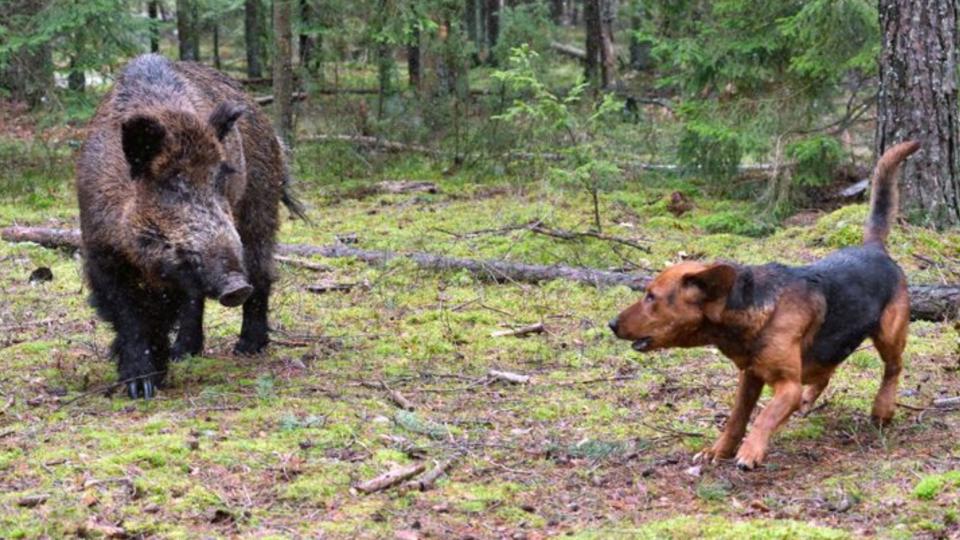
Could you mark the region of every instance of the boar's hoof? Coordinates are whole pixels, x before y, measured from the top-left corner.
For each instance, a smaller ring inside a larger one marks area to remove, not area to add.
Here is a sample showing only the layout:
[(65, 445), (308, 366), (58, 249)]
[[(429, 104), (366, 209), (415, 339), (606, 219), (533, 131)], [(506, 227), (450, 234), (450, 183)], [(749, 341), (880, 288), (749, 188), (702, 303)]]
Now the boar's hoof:
[(246, 356), (259, 354), (264, 350), (269, 341), (268, 339), (254, 340), (241, 336), (238, 340), (234, 348), (234, 353), (238, 355), (244, 355)]
[(243, 304), (253, 291), (253, 287), (242, 278), (234, 278), (229, 280), (223, 289), (218, 299), (221, 304), (227, 307), (235, 307)]
[(156, 394), (156, 389), (152, 381), (147, 378), (141, 378), (127, 383), (127, 391), (130, 398), (135, 399), (142, 398), (146, 400), (152, 399)]

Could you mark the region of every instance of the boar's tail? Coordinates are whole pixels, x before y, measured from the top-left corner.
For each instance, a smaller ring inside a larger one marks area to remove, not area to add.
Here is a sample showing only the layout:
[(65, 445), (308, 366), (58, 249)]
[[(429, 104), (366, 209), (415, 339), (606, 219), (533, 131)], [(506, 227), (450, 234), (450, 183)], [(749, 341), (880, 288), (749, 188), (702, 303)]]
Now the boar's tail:
[(309, 223), (310, 221), (306, 213), (306, 208), (302, 201), (296, 196), (293, 182), (290, 176), (286, 175), (283, 183), (281, 201), (291, 214), (304, 221)]

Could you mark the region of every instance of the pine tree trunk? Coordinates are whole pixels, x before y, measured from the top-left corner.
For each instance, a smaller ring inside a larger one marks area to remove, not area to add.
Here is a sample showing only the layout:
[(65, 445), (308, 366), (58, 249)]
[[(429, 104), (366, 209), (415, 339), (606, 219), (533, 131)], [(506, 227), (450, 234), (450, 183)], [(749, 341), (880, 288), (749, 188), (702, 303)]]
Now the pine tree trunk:
[(407, 56), (409, 87), (419, 93), (421, 86), (421, 50), (420, 45), (421, 41), (420, 30), (419, 26), (415, 26), (411, 32), (411, 40), (407, 47)]
[(177, 28), (179, 52), (179, 59), (185, 61), (199, 61), (199, 36), (197, 16), (198, 14), (196, 0), (177, 0), (176, 4), (177, 12)]
[[(319, 53), (318, 39), (311, 28), (308, 33), (304, 32), (299, 35), (299, 53), (300, 67), (313, 76), (319, 72), (319, 62), (316, 55)], [(304, 27), (309, 27), (316, 23), (314, 10), (309, 0), (300, 0), (300, 24)]]
[(275, 111), (275, 124), (281, 138), (288, 147), (292, 148), (294, 142), (293, 129), (292, 88), (293, 84), (292, 49), (292, 6), (293, 0), (274, 0), (274, 8), (273, 12), (274, 26), (273, 92), (275, 99), (274, 105)]
[(159, 17), (158, 0), (150, 0), (148, 3), (148, 16), (150, 20), (150, 28), (149, 32), (150, 36), (150, 50), (153, 54), (159, 52)]
[(880, 21), (883, 36), (880, 60), (880, 86), (876, 140), (877, 155), (896, 143), (910, 139), (921, 142), (921, 151), (904, 165), (901, 192), (902, 214), (914, 222), (940, 227), (960, 225), (960, 128), (958, 124), (957, 53), (957, 5), (954, 0), (881, 0), (879, 5)]
[(564, 9), (564, 0), (551, 0), (550, 5), (550, 10), (551, 18), (556, 25), (558, 26), (562, 25), (563, 21)]
[(649, 69), (652, 65), (651, 52), (651, 43), (639, 40), (637, 34), (641, 29), (645, 13), (641, 0), (631, 0), (630, 19), (630, 45), (629, 49), (630, 59), (630, 67), (635, 70), (641, 71)]
[(219, 24), (216, 22), (212, 22), (212, 35), (213, 41), (212, 45), (213, 49), (213, 64), (216, 69), (221, 70), (220, 44), (219, 37)]
[(245, 0), (244, 5), (244, 34), (246, 53), (247, 77), (252, 79), (261, 78), (263, 75), (263, 67), (262, 63), (263, 55), (263, 50), (261, 38), (263, 31), (261, 24), (262, 20), (260, 12), (261, 8), (261, 0)]
[[(0, 89), (6, 89), (13, 100), (26, 102), (29, 106), (34, 107), (40, 104), (54, 84), (52, 50), (50, 42), (41, 45), (25, 46), (11, 52), (5, 66), (0, 66)], [(45, 8), (46, 2), (35, 0), (2, 0), (0, 4), (0, 18), (4, 25), (15, 17), (33, 17)]]
[(486, 36), (486, 44), (489, 51), (488, 60), (491, 63), (495, 63), (496, 60), (491, 52), (496, 45), (499, 37), (500, 21), (500, 11), (502, 6), (503, 0), (485, 0), (486, 8), (485, 18)]
[(474, 43), (479, 48), (478, 24), (477, 15), (477, 0), (465, 0), (464, 5), (464, 26), (466, 29), (468, 39)]
[(601, 69), (601, 79), (603, 88), (609, 88), (616, 77), (616, 59), (613, 41), (613, 30), (618, 4), (618, 0), (600, 0), (600, 37), (601, 45), (600, 49)]
[(584, 0), (583, 11), (583, 18), (585, 26), (585, 50), (586, 54), (585, 67), (585, 80), (596, 88), (603, 83), (600, 79), (600, 50), (602, 46), (600, 10), (602, 0)]

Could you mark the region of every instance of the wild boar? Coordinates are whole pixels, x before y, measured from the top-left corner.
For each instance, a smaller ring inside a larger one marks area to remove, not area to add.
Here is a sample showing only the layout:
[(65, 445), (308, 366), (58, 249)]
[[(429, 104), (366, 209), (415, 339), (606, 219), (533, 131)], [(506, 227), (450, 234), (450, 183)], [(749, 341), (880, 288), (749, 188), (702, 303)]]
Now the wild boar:
[[(87, 137), (77, 161), (76, 177), (86, 274), (91, 290), (91, 303), (116, 332), (111, 351), (117, 361), (119, 377), (131, 398), (151, 398), (164, 381), (169, 362), (203, 351), (203, 315), (205, 298), (214, 298), (227, 307), (243, 305), (242, 329), (234, 350), (241, 355), (261, 352), (268, 343), (267, 317), (280, 201), (302, 218), (302, 206), (292, 197), (284, 152), (266, 115), (244, 94), (239, 85), (221, 73), (195, 63), (169, 61), (162, 56), (151, 54), (137, 57), (124, 68), (111, 91), (103, 99), (89, 125)], [(178, 334), (171, 349), (169, 337), (175, 326)]]

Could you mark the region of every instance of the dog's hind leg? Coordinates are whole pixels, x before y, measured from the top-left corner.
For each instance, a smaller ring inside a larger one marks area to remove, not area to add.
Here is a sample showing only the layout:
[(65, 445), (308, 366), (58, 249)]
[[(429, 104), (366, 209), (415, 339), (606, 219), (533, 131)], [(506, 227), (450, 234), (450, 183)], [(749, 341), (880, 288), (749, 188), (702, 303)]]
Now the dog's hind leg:
[(909, 322), (909, 299), (906, 291), (906, 287), (901, 284), (894, 298), (886, 307), (881, 317), (878, 330), (872, 339), (884, 363), (884, 371), (882, 381), (874, 402), (871, 415), (874, 422), (879, 425), (885, 425), (891, 421), (894, 415), (900, 374), (902, 370), (902, 354), (905, 348)]

